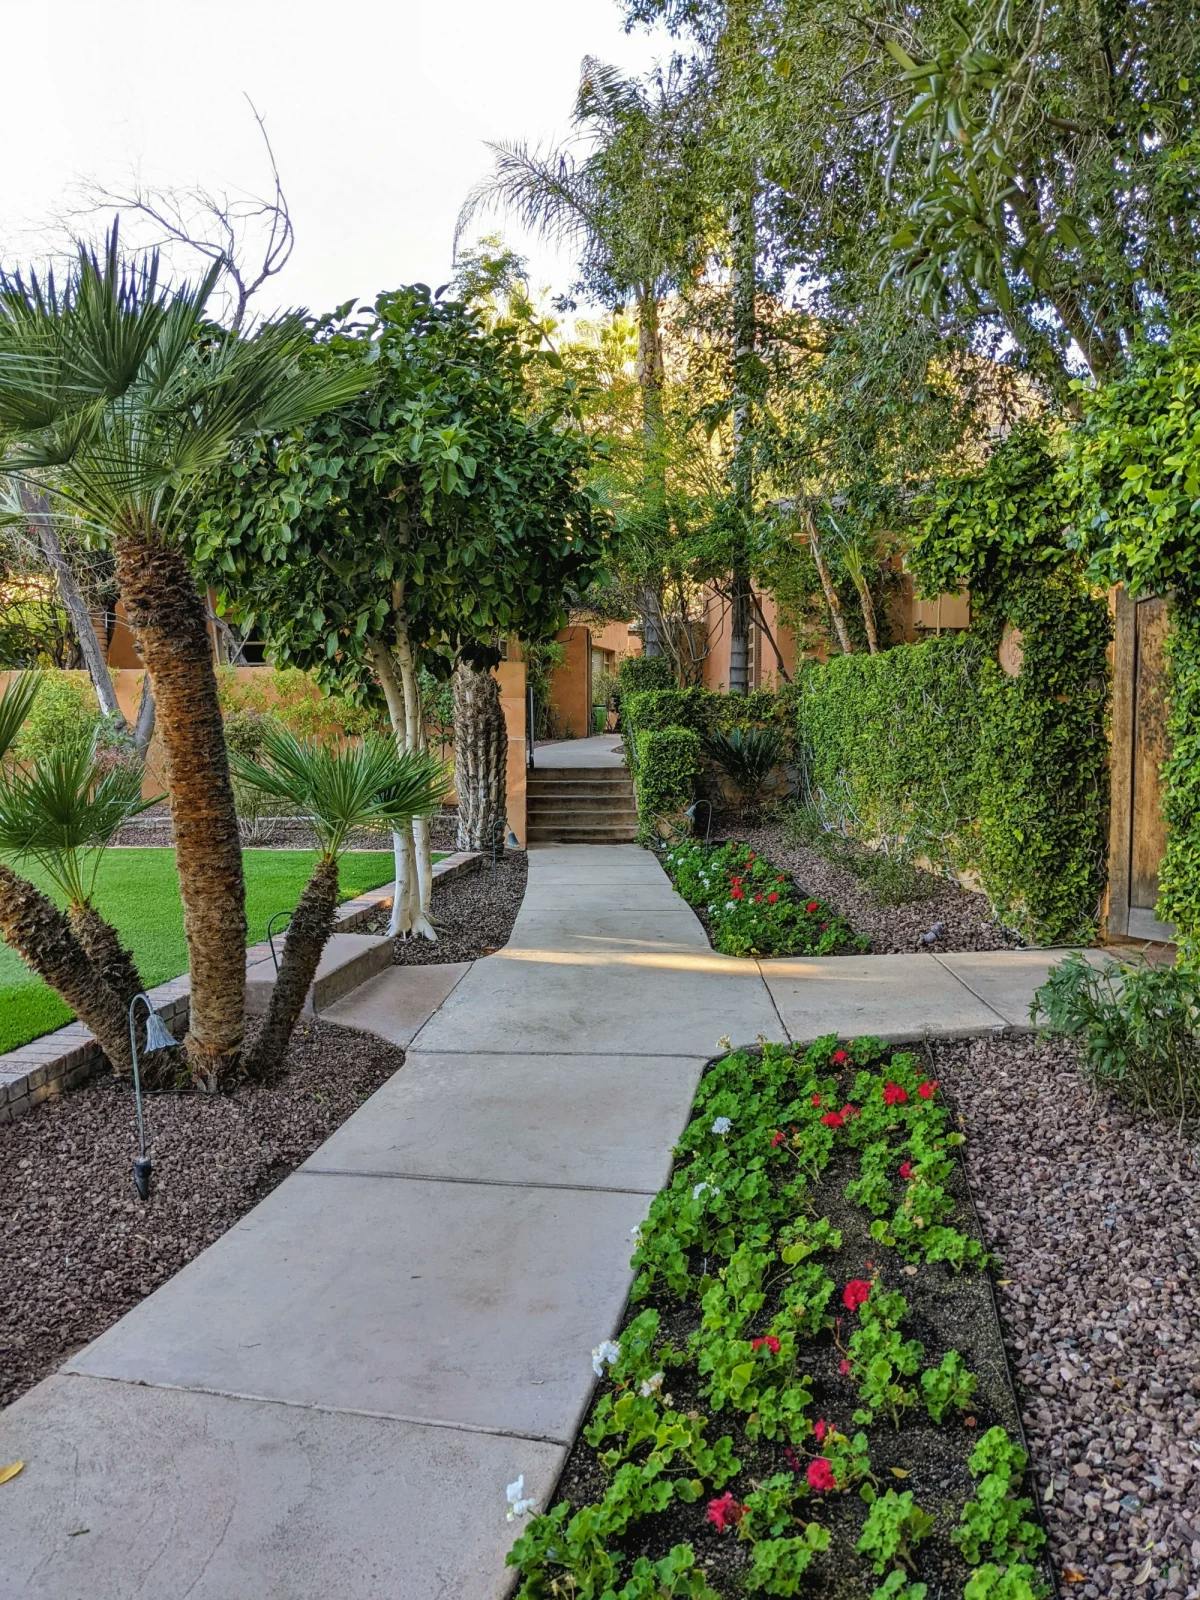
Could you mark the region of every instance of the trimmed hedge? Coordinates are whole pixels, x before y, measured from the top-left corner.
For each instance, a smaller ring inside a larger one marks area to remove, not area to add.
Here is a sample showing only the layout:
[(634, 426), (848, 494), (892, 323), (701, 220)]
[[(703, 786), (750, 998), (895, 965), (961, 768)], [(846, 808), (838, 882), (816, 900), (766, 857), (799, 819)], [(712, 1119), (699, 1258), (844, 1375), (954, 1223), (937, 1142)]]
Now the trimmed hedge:
[(715, 702), (723, 698), (698, 686), (640, 690), (629, 694), (623, 702), (623, 726), (627, 732), (635, 735), (643, 730), (675, 727), (688, 728), (702, 735), (714, 725), (716, 714)]
[(647, 690), (670, 688), (674, 686), (674, 676), (669, 660), (665, 657), (628, 656), (619, 661), (617, 674), (619, 687), (622, 697)]
[(636, 759), (634, 774), (641, 835), (644, 839), (656, 838), (658, 819), (678, 816), (693, 798), (701, 761), (701, 742), (698, 733), (688, 728), (669, 727), (660, 729), (646, 729), (636, 733)]
[(999, 636), (998, 617), (979, 634), (897, 647), (876, 656), (851, 655), (801, 669), (796, 690), (801, 755), (811, 800), (827, 823), (873, 846), (883, 841), (955, 871), (976, 873), (999, 918), (1033, 943), (1083, 942), (1094, 936), (1103, 890), (1108, 797), (1107, 748), (1105, 739), (1107, 622), (1104, 608), (1065, 577), (1015, 586), (1006, 603), (1007, 618), (1022, 631), (1024, 661), (1016, 677), (1006, 676), (984, 639)]

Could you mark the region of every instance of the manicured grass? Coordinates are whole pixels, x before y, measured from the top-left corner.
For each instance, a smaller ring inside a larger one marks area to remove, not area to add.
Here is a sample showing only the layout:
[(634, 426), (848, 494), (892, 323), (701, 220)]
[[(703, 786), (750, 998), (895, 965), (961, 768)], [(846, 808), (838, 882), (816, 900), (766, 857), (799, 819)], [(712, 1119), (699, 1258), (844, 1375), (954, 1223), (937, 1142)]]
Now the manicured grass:
[[(188, 965), (173, 850), (166, 848), (125, 848), (108, 852), (101, 865), (96, 897), (97, 908), (113, 923), (133, 951), (148, 988), (183, 973)], [(8, 947), (0, 943), (0, 1053), (36, 1038), (71, 1020), (72, 1013)], [(245, 850), (249, 943), (265, 938), (267, 922), (277, 912), (293, 908), (312, 868), (316, 852), (300, 850)], [(345, 900), (390, 881), (394, 867), (391, 852), (352, 852), (343, 857), (340, 869), (341, 898)], [(26, 864), (19, 870), (46, 891), (51, 887), (41, 870)]]

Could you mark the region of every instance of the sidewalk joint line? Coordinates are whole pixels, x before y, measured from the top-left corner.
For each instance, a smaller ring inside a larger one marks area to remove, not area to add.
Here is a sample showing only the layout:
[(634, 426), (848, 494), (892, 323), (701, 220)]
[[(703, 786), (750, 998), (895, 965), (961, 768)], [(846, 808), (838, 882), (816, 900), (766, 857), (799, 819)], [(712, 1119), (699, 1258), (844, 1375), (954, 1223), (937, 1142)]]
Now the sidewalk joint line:
[(755, 958), (755, 966), (779, 1024), (785, 1040), (792, 1044), (797, 1042), (791, 1034), (780, 1011), (769, 982), (763, 972), (761, 959)]
[(81, 1371), (66, 1366), (58, 1373), (66, 1377), (174, 1393), (199, 1395), (231, 1401), (267, 1405), (334, 1416), (345, 1416), (498, 1437), (526, 1440), (566, 1448), (575, 1441), (555, 1436), (499, 1427), (354, 1407), (342, 1407), (310, 1401), (302, 1401), (201, 1385), (176, 1384)]
[(626, 1195), (652, 1198), (660, 1192), (661, 1185), (653, 1189), (646, 1189), (594, 1184), (557, 1183), (541, 1180), (532, 1180), (464, 1177), (431, 1173), (396, 1172), (379, 1169), (358, 1169), (311, 1167), (307, 1165), (295, 1170), (295, 1176), (324, 1176), (446, 1183), (458, 1185)]
[(949, 975), (953, 978), (997, 1018), (1001, 1026), (999, 1031), (1006, 1032), (1016, 1031), (1013, 1025), (957, 972), (946, 964), (936, 952), (929, 951), (936, 963)]

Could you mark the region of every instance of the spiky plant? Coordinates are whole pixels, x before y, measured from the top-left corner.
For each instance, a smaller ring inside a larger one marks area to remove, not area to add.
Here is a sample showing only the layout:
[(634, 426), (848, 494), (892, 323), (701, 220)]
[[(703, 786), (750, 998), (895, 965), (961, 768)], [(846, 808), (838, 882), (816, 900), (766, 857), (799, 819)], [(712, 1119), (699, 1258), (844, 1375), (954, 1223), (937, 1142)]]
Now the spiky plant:
[[(67, 1004), (93, 1033), (116, 1071), (129, 1070), (130, 1062), (125, 1005), (120, 991), (113, 988), (65, 913), (31, 883), (18, 875), (6, 861), (0, 861), (0, 935)], [(6, 797), (28, 780), (19, 770), (4, 764), (38, 692), (41, 680), (33, 673), (13, 679), (0, 698), (0, 793)], [(0, 852), (9, 849), (0, 841)]]
[(109, 766), (99, 757), (94, 744), (87, 748), (54, 748), (42, 757), (32, 771), (14, 770), (0, 780), (0, 851), (19, 861), (36, 860), (65, 901), (72, 928), (102, 978), (125, 1005), (144, 987), (132, 956), (94, 904), (96, 878), (103, 855), (123, 824), (161, 798), (142, 799), (142, 768), (128, 765)]
[(339, 861), (356, 830), (370, 829), (389, 834), (409, 826), (415, 818), (429, 815), (440, 805), (448, 786), (445, 765), (427, 752), (401, 752), (390, 739), (371, 737), (358, 744), (336, 747), (298, 739), (280, 726), (267, 726), (258, 757), (230, 756), (235, 779), (293, 807), (297, 814), (309, 817), (320, 847), (317, 863), (291, 917), (283, 955), (266, 1016), (246, 1055), (246, 1069), (254, 1076), (278, 1070), (334, 925), (338, 897)]
[(749, 806), (756, 805), (782, 753), (783, 741), (778, 731), (772, 728), (735, 728), (726, 731), (718, 730), (709, 734), (705, 741), (705, 751), (736, 785)]

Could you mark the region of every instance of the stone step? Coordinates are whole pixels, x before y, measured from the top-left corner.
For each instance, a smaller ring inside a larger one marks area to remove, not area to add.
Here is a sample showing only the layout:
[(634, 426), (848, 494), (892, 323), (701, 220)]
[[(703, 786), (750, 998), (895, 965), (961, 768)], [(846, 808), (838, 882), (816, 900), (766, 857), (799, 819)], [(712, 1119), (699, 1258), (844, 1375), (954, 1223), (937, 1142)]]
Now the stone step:
[(619, 825), (636, 827), (638, 818), (636, 807), (631, 804), (601, 804), (592, 806), (572, 804), (557, 804), (527, 807), (527, 818), (530, 825), (549, 826), (564, 826)]
[(592, 800), (601, 801), (612, 800), (632, 802), (634, 793), (632, 785), (559, 784), (555, 783), (527, 788), (527, 799), (532, 802)]
[(619, 786), (630, 782), (630, 773), (623, 767), (589, 768), (554, 768), (536, 767), (527, 771), (527, 785), (535, 785), (544, 781), (575, 784), (580, 783), (594, 783)]
[[(304, 1008), (305, 1015), (314, 1015), (391, 965), (393, 942), (391, 938), (353, 933), (333, 933), (326, 946)], [(265, 1015), (275, 980), (275, 969), (268, 944), (264, 942), (246, 951), (246, 1011), (249, 1016)], [(282, 958), (284, 936), (276, 936), (275, 951)]]
[(636, 828), (632, 826), (573, 826), (567, 827), (551, 825), (542, 826), (530, 824), (527, 829), (527, 843), (532, 844), (548, 843), (613, 844), (632, 843), (636, 841)]

